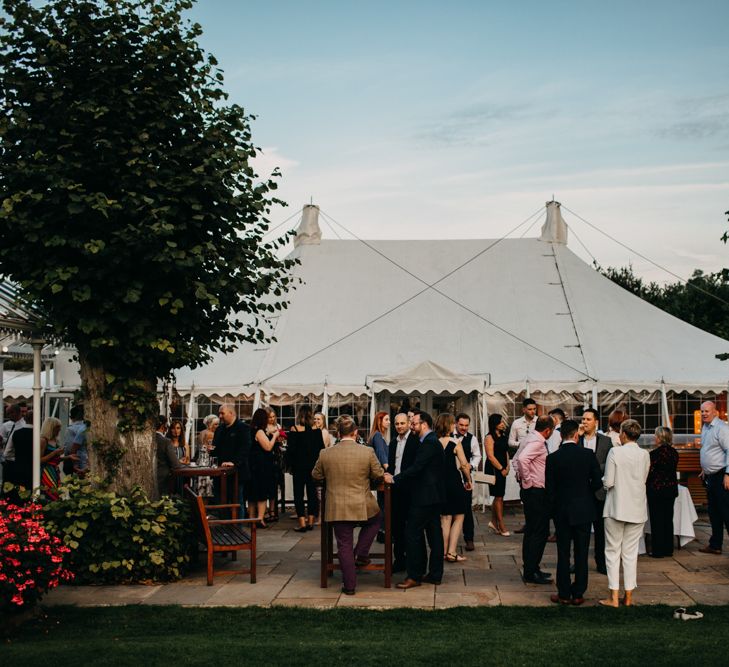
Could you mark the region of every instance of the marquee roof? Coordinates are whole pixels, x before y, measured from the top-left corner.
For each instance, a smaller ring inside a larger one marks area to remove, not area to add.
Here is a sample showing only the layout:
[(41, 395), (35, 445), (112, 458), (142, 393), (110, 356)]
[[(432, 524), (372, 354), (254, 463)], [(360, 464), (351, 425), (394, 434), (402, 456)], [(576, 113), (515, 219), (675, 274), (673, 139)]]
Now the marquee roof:
[(714, 356), (729, 349), (729, 342), (695, 328), (634, 296), (594, 270), (567, 247), (567, 230), (557, 202), (547, 204), (547, 216), (540, 238), (449, 240), (322, 240), (317, 223), (318, 207), (306, 206), (293, 254), (302, 262), (294, 271), (303, 282), (291, 295), (290, 308), (272, 323), (277, 341), (269, 346), (246, 346), (229, 355), (220, 355), (204, 368), (178, 372), (177, 390), (189, 389), (194, 382), (196, 393), (254, 393), (256, 386), (270, 394), (316, 393), (363, 394), (379, 390), (426, 391), (522, 391), (528, 383), (531, 391), (649, 390), (656, 390), (664, 381), (667, 390), (722, 391), (728, 387), (729, 367)]

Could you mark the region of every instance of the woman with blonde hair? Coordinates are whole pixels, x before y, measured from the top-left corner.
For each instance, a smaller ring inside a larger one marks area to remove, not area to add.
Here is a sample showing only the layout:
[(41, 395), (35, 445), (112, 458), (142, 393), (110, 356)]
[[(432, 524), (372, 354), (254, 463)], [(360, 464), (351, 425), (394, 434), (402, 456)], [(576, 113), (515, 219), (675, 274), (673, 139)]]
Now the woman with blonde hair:
[(273, 448), (274, 464), (275, 493), (273, 498), (269, 499), (267, 512), (265, 516), (265, 522), (275, 522), (279, 520), (279, 514), (278, 505), (279, 493), (285, 494), (284, 457), (286, 450), (286, 442), (287, 438), (286, 433), (278, 423), (276, 411), (272, 407), (268, 406), (264, 408), (267, 414), (266, 435), (270, 437), (277, 433), (277, 439)]
[(58, 489), (60, 478), (60, 471), (59, 466), (63, 456), (63, 449), (58, 441), (62, 425), (60, 419), (48, 416), (42, 424), (40, 437), (41, 455), (41, 487), (48, 500), (55, 500), (59, 498)]
[[(203, 422), (206, 428), (197, 435), (197, 451), (195, 455), (195, 459), (197, 464), (202, 467), (207, 467), (211, 465), (211, 459), (212, 453), (215, 448), (213, 445), (214, 435), (219, 425), (220, 421), (216, 415), (211, 414), (204, 418)], [(201, 477), (193, 478), (193, 486), (196, 490), (198, 494), (204, 497), (214, 497), (214, 486), (212, 477), (205, 476)]]
[(637, 585), (637, 566), (639, 543), (648, 514), (647, 510), (646, 483), (650, 466), (650, 455), (638, 446), (637, 441), (641, 433), (640, 426), (636, 420), (628, 419), (622, 422), (620, 435), (622, 446), (610, 448), (606, 461), (603, 485), (606, 490), (606, 497), (603, 511), (605, 535), (605, 556), (609, 590), (609, 597), (599, 601), (602, 606), (619, 607), (620, 571), (622, 564), (625, 595), (624, 604), (630, 607), (633, 603), (632, 594)]
[(332, 442), (331, 434), (328, 430), (327, 423), (325, 415), (321, 412), (315, 412), (313, 420), (313, 427), (322, 431), (323, 440), (324, 440), (325, 447), (331, 446)]
[(212, 444), (214, 438), (214, 434), (217, 429), (220, 421), (218, 416), (214, 414), (210, 414), (203, 419), (203, 423), (206, 428), (200, 432), (197, 437), (198, 452), (197, 455), (203, 450), (210, 452), (214, 448)]
[(437, 417), (434, 428), (435, 432), (444, 450), (444, 483), (446, 495), (446, 500), (441, 509), (441, 524), (445, 555), (445, 561), (450, 562), (461, 562), (467, 559), (457, 553), (457, 543), (461, 532), (468, 503), (468, 493), (472, 488), (470, 465), (466, 458), (461, 444), (452, 438), (455, 418), (452, 414), (442, 413)]

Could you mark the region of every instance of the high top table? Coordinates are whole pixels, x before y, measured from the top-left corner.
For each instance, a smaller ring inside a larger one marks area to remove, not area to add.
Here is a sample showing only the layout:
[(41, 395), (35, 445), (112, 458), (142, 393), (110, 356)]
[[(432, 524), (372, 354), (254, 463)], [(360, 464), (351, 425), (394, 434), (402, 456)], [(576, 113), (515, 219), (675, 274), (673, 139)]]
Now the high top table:
[[(684, 486), (679, 484), (678, 489), (679, 494), (674, 503), (674, 511), (673, 522), (674, 534), (678, 541), (679, 547), (682, 547), (695, 539), (695, 532), (693, 524), (698, 518), (690, 491)], [(650, 519), (644, 525), (644, 535), (641, 537), (639, 547), (639, 554), (646, 554), (645, 534), (651, 534)]]
[(236, 466), (230, 466), (202, 467), (191, 465), (186, 465), (173, 470), (169, 482), (169, 493), (173, 494), (175, 490), (175, 483), (178, 478), (182, 478), (189, 479), (195, 477), (207, 477), (220, 478), (220, 494), (223, 502), (227, 502), (228, 498), (227, 491), (227, 482), (228, 478), (232, 477), (235, 494), (234, 497), (234, 502), (238, 502), (238, 472)]

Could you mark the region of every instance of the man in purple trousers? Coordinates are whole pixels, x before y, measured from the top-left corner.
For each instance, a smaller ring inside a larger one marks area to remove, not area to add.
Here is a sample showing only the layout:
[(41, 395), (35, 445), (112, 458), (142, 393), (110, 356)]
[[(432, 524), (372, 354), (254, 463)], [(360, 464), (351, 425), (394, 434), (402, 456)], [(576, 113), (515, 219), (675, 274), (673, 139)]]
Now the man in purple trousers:
[[(335, 446), (322, 450), (312, 473), (313, 480), (326, 481), (326, 495), (324, 520), (332, 524), (336, 539), (343, 582), (342, 592), (348, 595), (354, 595), (356, 587), (356, 566), (368, 564), (370, 548), (378, 532), (380, 520), (380, 512), (378, 504), (370, 489), (370, 482), (380, 483), (384, 476), (384, 470), (378, 461), (372, 448), (357, 444), (357, 424), (351, 416), (342, 414), (337, 421), (337, 430), (340, 440)], [(356, 526), (361, 527), (356, 545), (353, 546), (353, 533)]]

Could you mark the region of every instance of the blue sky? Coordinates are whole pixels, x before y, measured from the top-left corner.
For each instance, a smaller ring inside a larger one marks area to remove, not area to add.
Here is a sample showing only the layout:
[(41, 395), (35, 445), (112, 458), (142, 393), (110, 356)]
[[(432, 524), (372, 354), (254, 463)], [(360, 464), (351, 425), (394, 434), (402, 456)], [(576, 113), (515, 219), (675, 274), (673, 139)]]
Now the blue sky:
[[(265, 150), (258, 166), (263, 173), (279, 165), (283, 172), (279, 194), (291, 207), (274, 212), (273, 222), (281, 221), (312, 198), (331, 216), (364, 238), (447, 238), (500, 237), (552, 197), (612, 235), (681, 275), (729, 266), (729, 249), (718, 240), (727, 225), (725, 213), (729, 204), (729, 2), (485, 2), (277, 2), (200, 0), (190, 16), (204, 26), (203, 46), (220, 60), (230, 98), (258, 116), (253, 126), (254, 142)], [(671, 278), (593, 231), (565, 211), (567, 223), (603, 265), (633, 265), (640, 274), (660, 281)], [(569, 247), (584, 257), (588, 256), (572, 236)]]

